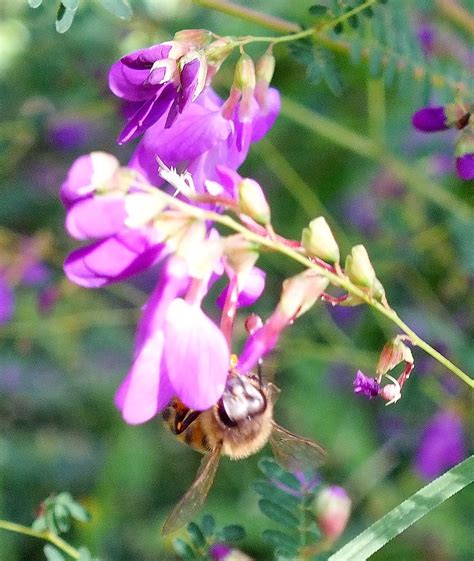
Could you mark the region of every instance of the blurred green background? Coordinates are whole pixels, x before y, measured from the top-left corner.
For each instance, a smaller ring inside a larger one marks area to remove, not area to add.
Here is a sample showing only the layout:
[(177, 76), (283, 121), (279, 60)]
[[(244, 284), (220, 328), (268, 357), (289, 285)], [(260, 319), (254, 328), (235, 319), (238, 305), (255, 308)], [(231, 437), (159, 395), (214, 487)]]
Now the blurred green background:
[[(270, 34), (268, 30), (176, 0), (135, 0), (133, 20), (123, 23), (94, 2), (83, 0), (71, 29), (64, 36), (54, 32), (55, 2), (50, 0), (34, 11), (23, 0), (0, 0), (0, 271), (26, 252), (36, 255), (44, 268), (33, 280), (12, 279), (16, 301), (14, 316), (0, 327), (0, 518), (30, 525), (38, 504), (51, 493), (68, 490), (92, 512), (93, 522), (77, 526), (69, 541), (87, 545), (96, 556), (113, 561), (177, 559), (169, 542), (158, 533), (168, 511), (193, 480), (200, 456), (176, 442), (157, 419), (141, 426), (126, 426), (113, 406), (113, 395), (130, 364), (134, 330), (140, 309), (155, 281), (153, 271), (130, 283), (93, 291), (74, 286), (64, 279), (61, 264), (68, 251), (77, 246), (63, 230), (64, 211), (56, 194), (74, 158), (93, 149), (111, 151), (125, 164), (133, 148), (116, 146), (115, 139), (122, 125), (118, 104), (107, 88), (107, 69), (121, 54), (169, 39), (178, 29), (205, 27), (221, 34)], [(388, 157), (368, 159), (329, 140), (323, 129), (316, 133), (294, 122), (295, 112), (287, 107), (266, 139), (254, 147), (241, 171), (266, 186), (277, 232), (297, 239), (303, 227), (316, 215), (325, 214), (345, 254), (356, 242), (365, 244), (394, 309), (423, 337), (467, 371), (472, 370), (474, 240), (472, 222), (448, 204), (444, 209), (395, 176)], [(355, 504), (351, 522), (340, 543), (346, 542), (425, 483), (413, 466), (424, 425), (440, 410), (453, 410), (464, 420), (466, 444), (473, 428), (468, 389), (422, 352), (414, 348), (415, 369), (400, 402), (386, 409), (381, 401), (366, 401), (352, 393), (352, 380), (358, 368), (372, 376), (384, 341), (396, 334), (395, 327), (365, 308), (333, 310), (321, 303), (286, 332), (276, 352), (265, 362), (264, 371), (283, 389), (275, 412), (279, 423), (297, 433), (319, 440), (331, 456), (321, 475), (325, 481), (346, 486)], [(346, 56), (338, 58), (346, 84), (344, 93), (336, 98), (324, 84), (309, 85), (302, 69), (283, 46), (276, 48), (277, 67), (274, 82), (283, 95), (329, 118), (326, 133), (338, 124), (379, 141), (382, 134), (390, 150), (411, 169), (418, 165), (428, 185), (433, 183), (472, 210), (472, 182), (462, 182), (453, 175), (453, 137), (450, 133), (424, 136), (411, 131), (411, 114), (426, 102), (426, 91), (414, 84), (383, 88), (380, 80), (370, 77), (365, 64), (352, 65)], [(473, 489), (469, 487), (374, 555), (373, 560), (472, 560)], [(223, 460), (206, 506), (220, 524), (241, 523), (249, 532), (241, 547), (258, 560), (270, 559), (270, 551), (258, 536), (268, 523), (259, 513), (251, 482), (258, 476), (257, 457), (237, 463)], [(474, 60), (472, 38), (436, 8), (437, 2), (398, 2), (409, 7), (414, 32), (424, 22), (431, 22), (471, 53), (471, 67), (463, 58), (447, 57), (445, 64), (458, 65), (472, 75)], [(261, 263), (267, 271), (267, 290), (253, 310), (266, 318), (277, 301), (282, 280), (298, 269), (280, 256), (266, 256)], [(40, 541), (0, 531), (0, 559), (20, 561), (44, 559)], [(294, 21), (308, 23), (308, 1), (261, 0), (245, 4)], [(224, 93), (232, 81), (232, 65), (226, 64), (217, 77), (217, 89)]]

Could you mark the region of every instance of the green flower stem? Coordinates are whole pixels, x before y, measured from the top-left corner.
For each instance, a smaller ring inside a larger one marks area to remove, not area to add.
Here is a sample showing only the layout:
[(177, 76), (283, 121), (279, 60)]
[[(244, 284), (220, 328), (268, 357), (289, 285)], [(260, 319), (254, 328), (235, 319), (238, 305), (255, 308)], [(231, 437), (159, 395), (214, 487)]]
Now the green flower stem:
[(380, 144), (335, 122), (329, 118), (319, 114), (290, 99), (283, 97), (282, 114), (287, 118), (337, 144), (357, 154), (362, 157), (378, 161), (393, 173), (395, 177), (404, 182), (421, 196), (447, 211), (454, 214), (462, 221), (472, 221), (474, 217), (474, 210), (466, 203), (459, 199), (431, 180), (418, 168), (406, 163), (388, 150), (386, 146)]
[(394, 310), (376, 300), (366, 292), (354, 284), (344, 275), (339, 275), (328, 270), (315, 263), (298, 251), (276, 239), (255, 233), (228, 215), (222, 215), (212, 211), (208, 211), (185, 202), (163, 192), (150, 185), (141, 184), (140, 187), (149, 192), (166, 199), (171, 206), (183, 211), (187, 215), (203, 220), (215, 222), (243, 235), (245, 239), (269, 250), (282, 254), (299, 263), (305, 267), (328, 279), (330, 283), (341, 288), (350, 294), (360, 299), (397, 325), (410, 339), (413, 345), (417, 345), (449, 370), (469, 386), (474, 389), (474, 381), (458, 367), (418, 336), (408, 325), (404, 323)]
[(29, 527), (3, 520), (0, 520), (0, 529), (22, 534), (41, 539), (49, 542), (74, 559), (80, 559), (80, 552), (71, 546), (61, 538), (55, 534), (49, 531), (37, 531)]

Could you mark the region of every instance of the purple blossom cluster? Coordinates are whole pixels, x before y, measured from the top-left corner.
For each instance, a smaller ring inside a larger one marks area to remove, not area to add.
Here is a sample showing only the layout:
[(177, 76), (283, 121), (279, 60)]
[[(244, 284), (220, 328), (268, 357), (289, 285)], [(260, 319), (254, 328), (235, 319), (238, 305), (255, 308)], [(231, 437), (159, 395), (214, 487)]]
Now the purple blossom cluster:
[[(242, 178), (236, 171), (245, 159), (252, 143), (258, 141), (269, 131), (280, 109), (280, 96), (269, 84), (273, 70), (273, 58), (267, 52), (255, 67), (249, 56), (241, 54), (228, 100), (221, 99), (210, 86), (211, 79), (230, 50), (225, 40), (211, 41), (210, 34), (201, 30), (179, 32), (174, 40), (126, 55), (112, 66), (108, 77), (111, 91), (124, 101), (127, 122), (118, 139), (120, 145), (142, 135), (128, 166), (122, 167), (114, 156), (101, 152), (81, 156), (72, 165), (60, 193), (66, 212), (66, 230), (77, 240), (91, 242), (73, 251), (67, 258), (64, 267), (68, 279), (82, 286), (93, 288), (124, 280), (150, 269), (156, 271), (156, 286), (143, 309), (137, 330), (132, 367), (117, 391), (115, 402), (127, 422), (133, 424), (148, 421), (176, 395), (190, 408), (204, 410), (214, 404), (222, 394), (231, 364), (232, 329), (237, 309), (254, 303), (264, 289), (265, 274), (254, 265), (259, 255), (240, 235), (222, 237), (209, 221), (181, 212), (173, 202), (183, 201), (199, 209), (218, 211), (225, 207), (246, 216), (247, 223), (263, 230), (270, 214), (261, 188), (254, 180)], [(239, 363), (239, 370), (246, 374), (276, 343), (280, 333), (299, 314), (303, 298), (290, 287), (284, 294), (292, 293), (293, 301), (283, 298), (267, 322), (248, 322), (249, 337)], [(216, 301), (221, 318), (218, 326), (203, 309), (208, 292), (215, 283), (225, 275), (228, 283)], [(315, 300), (327, 283), (314, 276), (295, 284), (316, 289)]]

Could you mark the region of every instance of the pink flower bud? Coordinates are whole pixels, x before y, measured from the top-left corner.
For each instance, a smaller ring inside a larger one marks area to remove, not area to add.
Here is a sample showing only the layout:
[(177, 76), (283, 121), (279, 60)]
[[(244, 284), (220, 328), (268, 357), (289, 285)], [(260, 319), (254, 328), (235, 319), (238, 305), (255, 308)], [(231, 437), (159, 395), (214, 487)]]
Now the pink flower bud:
[(224, 544), (217, 543), (212, 545), (209, 549), (209, 553), (213, 561), (253, 561), (251, 557), (247, 556), (246, 554), (239, 550), (231, 547)]
[(271, 215), (270, 208), (260, 185), (254, 180), (249, 178), (245, 178), (238, 184), (239, 206), (241, 211), (253, 219), (260, 224), (267, 225), (270, 223)]
[(308, 255), (320, 258), (327, 262), (334, 263), (339, 261), (340, 257), (339, 249), (331, 230), (324, 217), (318, 217), (310, 222), (309, 227), (304, 229), (302, 233), (302, 244)]
[(330, 486), (322, 490), (318, 495), (315, 502), (315, 510), (318, 523), (323, 534), (330, 542), (337, 540), (339, 536), (343, 533), (349, 519), (351, 510), (351, 500), (344, 489), (338, 486)]

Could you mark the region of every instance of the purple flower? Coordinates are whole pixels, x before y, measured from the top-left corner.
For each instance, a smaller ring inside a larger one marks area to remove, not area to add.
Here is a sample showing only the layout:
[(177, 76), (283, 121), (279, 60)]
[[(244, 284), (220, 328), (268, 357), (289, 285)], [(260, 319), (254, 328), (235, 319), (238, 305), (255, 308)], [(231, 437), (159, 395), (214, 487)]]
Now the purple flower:
[(374, 378), (367, 377), (362, 371), (358, 370), (355, 378), (353, 383), (354, 389), (354, 393), (361, 394), (366, 397), (370, 399), (377, 396), (380, 390), (380, 385), (376, 379)]
[(459, 415), (453, 411), (446, 410), (438, 412), (435, 416), (430, 419), (424, 428), (415, 457), (415, 468), (422, 478), (426, 480), (430, 480), (435, 478), (464, 459), (467, 454), (464, 431), (461, 419)]
[(474, 179), (474, 153), (468, 153), (456, 158), (456, 169), (459, 176), (464, 180), (470, 180)]
[(112, 156), (98, 151), (75, 160), (61, 189), (61, 197), (67, 209), (66, 220), (66, 228), (73, 237), (82, 240), (94, 238), (100, 240), (90, 245), (73, 251), (67, 258), (64, 265), (65, 272), (69, 279), (77, 284), (88, 287), (97, 287), (128, 278), (145, 270), (161, 259), (165, 253), (165, 245), (161, 243), (159, 233), (153, 227), (128, 228), (125, 223), (127, 216), (125, 204), (125, 193), (119, 180), (119, 162)]
[(448, 118), (444, 106), (438, 106), (434, 107), (425, 107), (417, 111), (412, 118), (412, 123), (415, 128), (423, 132), (432, 132), (446, 130), (448, 129)]
[[(265, 286), (265, 279), (266, 273), (257, 267), (253, 267), (245, 276), (242, 282), (241, 288), (238, 293), (237, 304), (238, 307), (244, 307), (253, 305), (261, 295)], [(219, 295), (216, 302), (219, 307), (223, 308), (228, 292), (228, 285)]]
[(177, 41), (170, 41), (131, 53), (123, 57), (111, 67), (109, 75), (109, 87), (115, 95), (130, 102), (128, 111), (131, 115), (127, 124), (118, 137), (119, 144), (127, 142), (138, 136), (162, 117), (164, 118), (164, 128), (169, 128), (188, 105), (198, 97), (205, 85), (207, 67), (204, 59), (195, 48), (193, 42)]
[(146, 305), (137, 333), (135, 357), (132, 367), (116, 394), (116, 404), (127, 423), (136, 424), (149, 420), (167, 404), (176, 394), (189, 408), (204, 410), (216, 403), (224, 389), (230, 363), (230, 353), (225, 338), (219, 329), (204, 313), (197, 302), (190, 303), (180, 297), (188, 287), (190, 279), (187, 275), (185, 264), (178, 259), (171, 258), (160, 278), (160, 282)]
[(163, 117), (147, 130), (131, 159), (129, 166), (143, 174), (153, 185), (159, 185), (161, 181), (158, 176), (157, 155), (168, 167), (179, 168), (184, 166), (192, 174), (197, 193), (206, 192), (205, 181), (219, 181), (221, 177), (216, 169), (222, 164), (233, 170), (237, 169), (246, 158), (250, 144), (262, 138), (272, 126), (280, 109), (280, 99), (277, 90), (270, 89), (268, 95), (268, 106), (265, 112), (258, 110), (259, 106), (255, 103), (256, 110), (253, 119), (245, 125), (245, 132), (238, 119), (238, 107), (229, 117), (223, 113), (223, 100), (210, 88), (206, 88), (196, 101), (187, 107), (176, 120), (171, 128), (166, 128), (166, 121)]
[(7, 323), (13, 315), (15, 306), (15, 299), (14, 292), (6, 281), (0, 273), (0, 325)]

